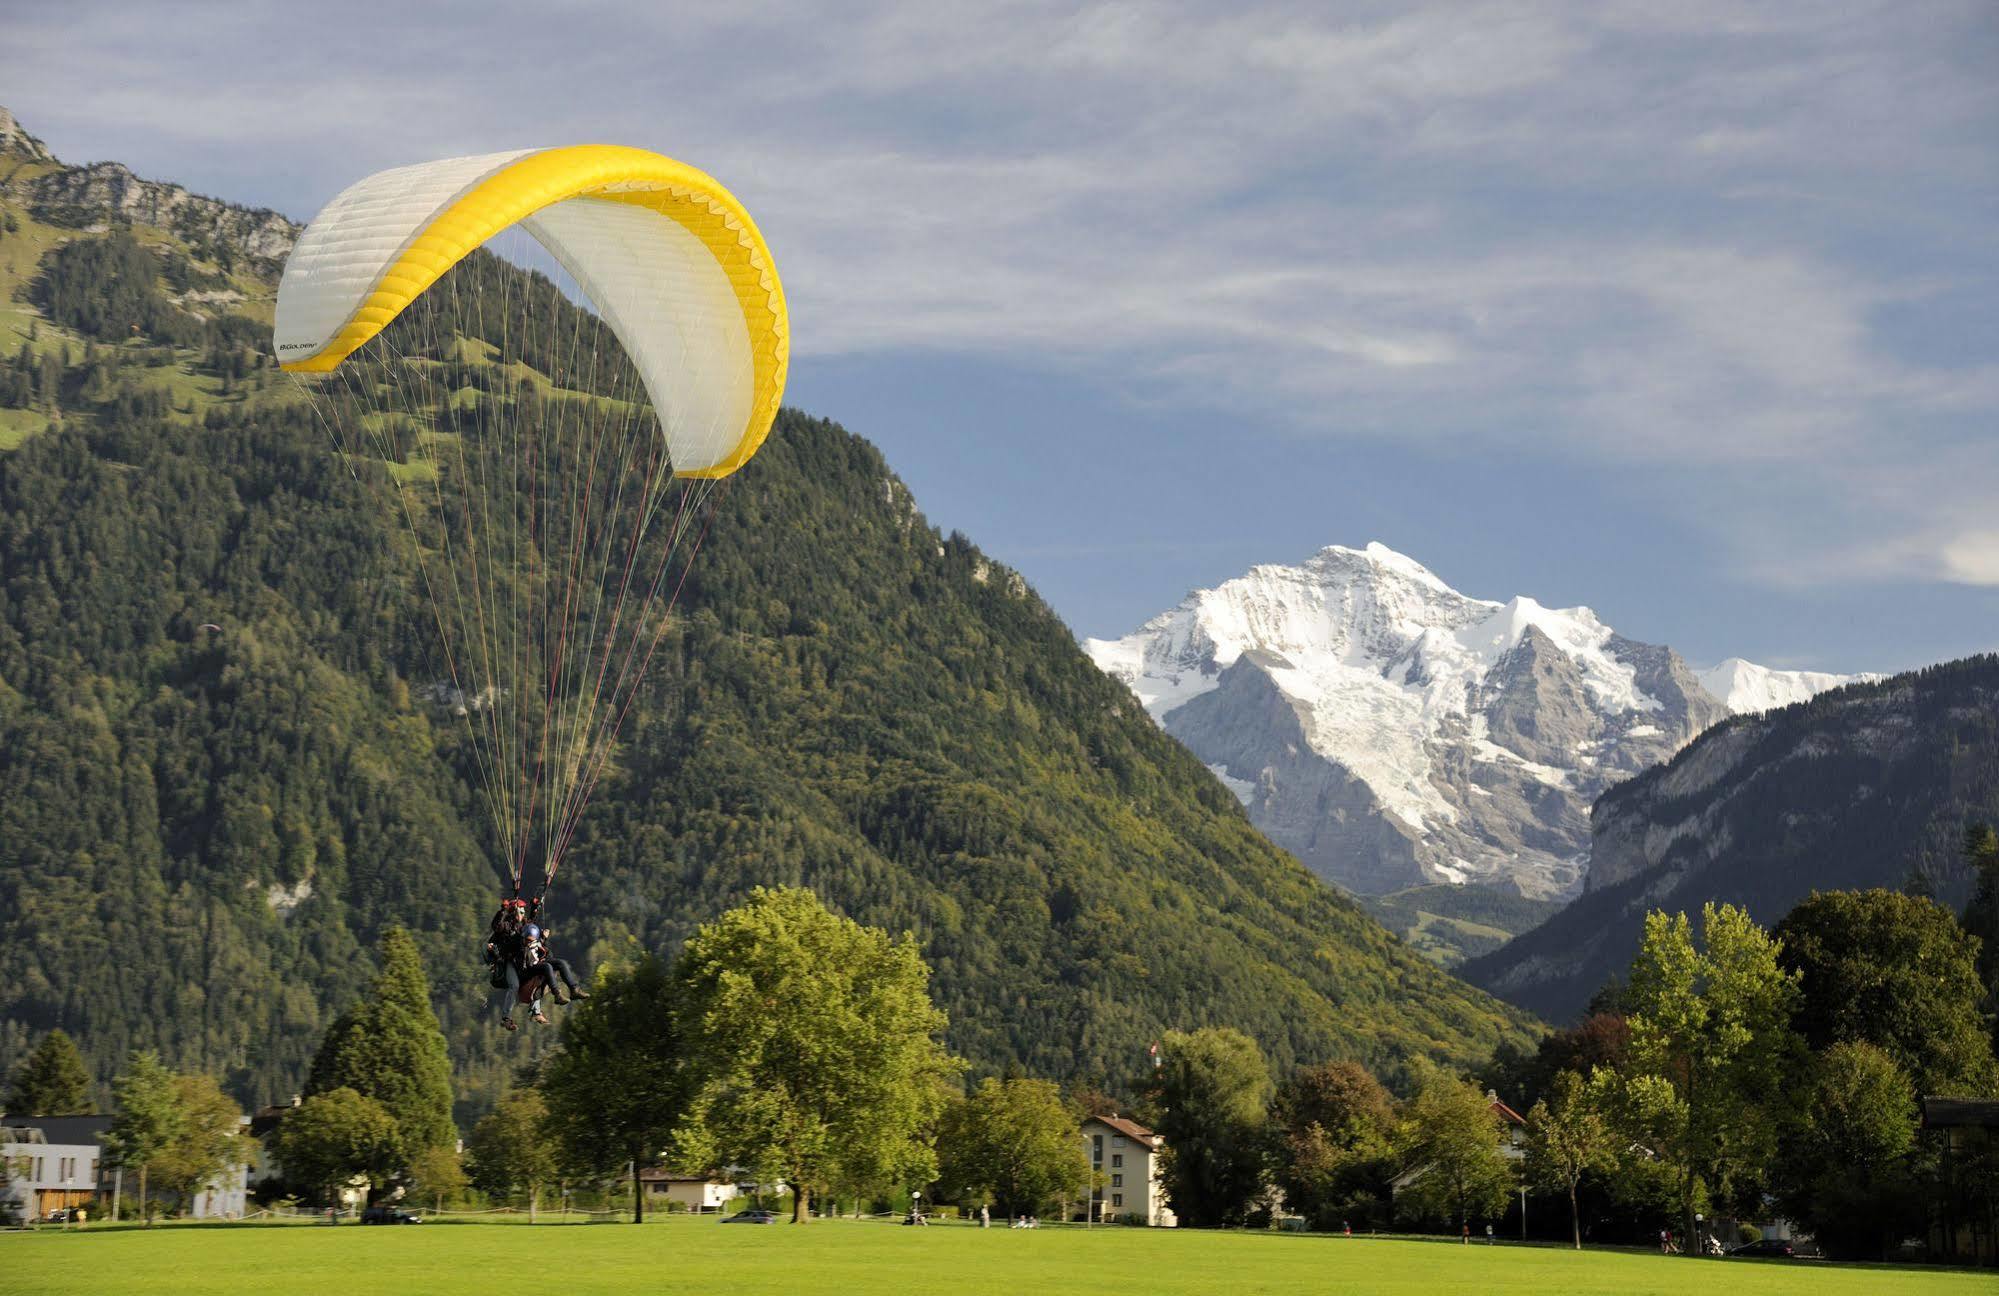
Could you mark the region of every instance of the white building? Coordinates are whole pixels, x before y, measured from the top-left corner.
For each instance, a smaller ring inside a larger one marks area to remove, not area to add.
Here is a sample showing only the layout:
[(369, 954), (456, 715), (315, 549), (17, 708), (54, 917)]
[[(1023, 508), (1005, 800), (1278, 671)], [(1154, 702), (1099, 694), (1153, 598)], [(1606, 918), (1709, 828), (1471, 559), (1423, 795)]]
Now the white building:
[[(42, 1219), (58, 1208), (85, 1207), (93, 1218), (109, 1219), (115, 1198), (137, 1201), (138, 1175), (127, 1176), (105, 1162), (100, 1145), (114, 1118), (108, 1115), (47, 1117), (9, 1117), (0, 1129), (0, 1173), (4, 1173), (6, 1188), (0, 1195), (14, 1200), (25, 1217)], [(185, 1218), (241, 1218), (247, 1207), (248, 1164), (227, 1169), (179, 1206)], [(238, 1138), (247, 1154), (255, 1151), (255, 1144), (247, 1138), (248, 1118), (243, 1118)]]
[(0, 1128), (0, 1173), (4, 1173), (4, 1195), (23, 1219), (43, 1219), (56, 1210), (77, 1207), (92, 1208), (99, 1186), (100, 1164), (99, 1139), (110, 1122), (110, 1117), (76, 1116), (41, 1118), (13, 1118)]
[(1080, 1128), (1096, 1184), (1090, 1206), (1092, 1217), (1104, 1221), (1129, 1221), (1155, 1227), (1175, 1227), (1176, 1217), (1167, 1205), (1162, 1178), (1163, 1137), (1132, 1120), (1115, 1115), (1087, 1118)]
[(246, 1116), (239, 1118), (239, 1126), (235, 1139), (238, 1148), (239, 1164), (226, 1169), (196, 1193), (183, 1211), (188, 1217), (202, 1219), (240, 1219), (247, 1213), (249, 1185), (259, 1149), (257, 1143), (249, 1134), (251, 1119)]
[(639, 1173), (648, 1203), (669, 1202), (677, 1203), (684, 1209), (698, 1213), (720, 1211), (724, 1205), (740, 1196), (742, 1191), (737, 1183), (704, 1176), (679, 1175), (662, 1169), (646, 1169)]

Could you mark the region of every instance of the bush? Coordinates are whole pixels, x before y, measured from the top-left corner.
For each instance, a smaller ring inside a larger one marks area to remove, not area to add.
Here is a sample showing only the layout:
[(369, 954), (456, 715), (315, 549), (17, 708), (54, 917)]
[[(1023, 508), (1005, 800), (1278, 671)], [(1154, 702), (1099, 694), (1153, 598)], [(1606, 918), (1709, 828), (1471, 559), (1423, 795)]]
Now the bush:
[(1738, 1243), (1747, 1244), (1763, 1240), (1763, 1230), (1753, 1224), (1745, 1223), (1738, 1223), (1736, 1231)]

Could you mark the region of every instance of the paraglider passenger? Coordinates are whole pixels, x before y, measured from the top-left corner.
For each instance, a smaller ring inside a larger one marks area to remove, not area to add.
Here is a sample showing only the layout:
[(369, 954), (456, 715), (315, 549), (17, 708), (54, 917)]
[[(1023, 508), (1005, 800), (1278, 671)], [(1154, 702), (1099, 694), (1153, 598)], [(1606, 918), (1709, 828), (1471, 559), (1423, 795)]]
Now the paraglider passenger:
[[(545, 974), (551, 995), (557, 1004), (567, 1003), (570, 999), (581, 1000), (589, 998), (588, 992), (579, 988), (570, 965), (566, 960), (554, 955), (549, 945), (549, 935), (546, 929), (531, 923), (525, 929), (521, 965), (526, 976), (532, 976), (538, 971)], [(563, 992), (565, 986), (568, 992), (566, 999)]]

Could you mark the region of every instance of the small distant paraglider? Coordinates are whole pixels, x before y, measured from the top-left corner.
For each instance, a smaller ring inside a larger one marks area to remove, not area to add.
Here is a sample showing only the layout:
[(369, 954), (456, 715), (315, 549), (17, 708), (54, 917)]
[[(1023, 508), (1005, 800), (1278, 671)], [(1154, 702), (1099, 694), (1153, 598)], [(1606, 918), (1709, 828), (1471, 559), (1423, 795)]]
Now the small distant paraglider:
[(212, 623), (203, 623), (199, 628), (200, 630), (218, 633), (224, 631), (222, 626)]

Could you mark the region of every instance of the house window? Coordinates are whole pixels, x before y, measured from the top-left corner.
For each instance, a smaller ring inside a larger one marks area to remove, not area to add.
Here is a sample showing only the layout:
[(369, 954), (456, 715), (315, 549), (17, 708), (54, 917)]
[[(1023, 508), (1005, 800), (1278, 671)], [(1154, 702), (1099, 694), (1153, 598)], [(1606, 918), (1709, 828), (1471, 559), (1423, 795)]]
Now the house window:
[(1112, 1203), (1114, 1207), (1121, 1207), (1125, 1204), (1123, 1196), (1120, 1192), (1119, 1194), (1113, 1194)]
[(1103, 1156), (1103, 1135), (1092, 1135), (1092, 1162), (1101, 1163)]
[(1112, 1156), (1112, 1166), (1115, 1168), (1123, 1166), (1123, 1155), (1119, 1153)]
[(1123, 1176), (1120, 1174), (1113, 1174), (1112, 1179), (1112, 1187), (1121, 1189)]
[(1121, 1135), (1113, 1135), (1112, 1147), (1123, 1147), (1125, 1144), (1125, 1138)]

